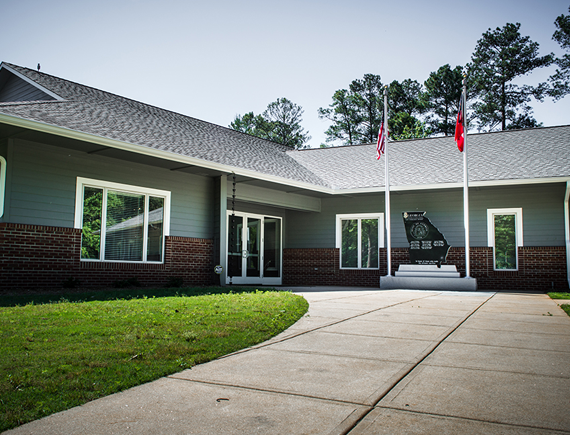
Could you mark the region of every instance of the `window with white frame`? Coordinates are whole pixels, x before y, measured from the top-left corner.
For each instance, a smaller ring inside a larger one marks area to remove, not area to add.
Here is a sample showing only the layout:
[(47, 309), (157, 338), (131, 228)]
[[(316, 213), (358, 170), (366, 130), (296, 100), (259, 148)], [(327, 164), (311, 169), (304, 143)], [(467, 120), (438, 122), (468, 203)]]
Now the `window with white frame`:
[(5, 184), (6, 186), (6, 161), (4, 157), (0, 156), (0, 218), (3, 216), (4, 212)]
[(518, 270), (518, 247), (523, 245), (523, 241), (522, 208), (506, 208), (504, 209), (487, 209), (487, 216), (488, 240), (488, 247), (493, 247), (494, 265), (494, 270)]
[(344, 214), (336, 215), (336, 247), (340, 249), (340, 268), (367, 269), (379, 269), (379, 248), (384, 246), (384, 215), (380, 213), (370, 214)]
[(170, 192), (166, 191), (84, 178), (77, 177), (75, 228), (82, 228), (81, 259), (88, 261), (151, 262), (163, 262), (165, 236), (169, 234), (170, 210)]

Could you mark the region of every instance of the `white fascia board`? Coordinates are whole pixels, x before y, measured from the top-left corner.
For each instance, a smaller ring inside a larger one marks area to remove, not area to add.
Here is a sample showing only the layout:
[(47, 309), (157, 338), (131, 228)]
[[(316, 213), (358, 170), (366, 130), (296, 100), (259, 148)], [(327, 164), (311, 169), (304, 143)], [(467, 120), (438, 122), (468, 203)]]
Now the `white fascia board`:
[(33, 86), (39, 89), (43, 92), (51, 96), (57, 100), (63, 101), (65, 99), (60, 96), (42, 86), (10, 67), (2, 63), (0, 66), (0, 70), (5, 69)]
[(313, 191), (330, 194), (335, 192), (330, 188), (321, 186), (316, 186), (312, 184), (286, 179), (268, 174), (263, 174), (252, 170), (244, 169), (187, 156), (143, 146), (104, 137), (41, 122), (4, 114), (0, 113), (0, 123), (3, 123), (40, 132), (96, 144), (103, 146), (158, 158), (201, 167), (227, 173), (227, 174), (234, 173), (237, 175)]

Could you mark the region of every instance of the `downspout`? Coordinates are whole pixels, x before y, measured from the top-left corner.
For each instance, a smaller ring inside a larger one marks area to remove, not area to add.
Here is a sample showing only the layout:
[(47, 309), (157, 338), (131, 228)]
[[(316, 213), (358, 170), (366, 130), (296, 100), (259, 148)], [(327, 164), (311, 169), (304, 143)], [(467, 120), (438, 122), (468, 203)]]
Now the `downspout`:
[(570, 181), (566, 181), (566, 195), (564, 198), (564, 231), (566, 238), (566, 277), (568, 280), (568, 287), (570, 287), (570, 212), (569, 208), (570, 200)]
[(218, 264), (222, 266), (222, 272), (220, 275), (220, 285), (225, 287), (228, 266), (227, 261), (228, 255), (227, 251), (228, 247), (227, 240), (227, 187), (227, 175), (223, 173), (220, 177), (219, 220), (220, 220), (219, 231), (219, 262)]
[(4, 211), (5, 194), (6, 188), (6, 161), (4, 157), (0, 156), (0, 218), (2, 218)]

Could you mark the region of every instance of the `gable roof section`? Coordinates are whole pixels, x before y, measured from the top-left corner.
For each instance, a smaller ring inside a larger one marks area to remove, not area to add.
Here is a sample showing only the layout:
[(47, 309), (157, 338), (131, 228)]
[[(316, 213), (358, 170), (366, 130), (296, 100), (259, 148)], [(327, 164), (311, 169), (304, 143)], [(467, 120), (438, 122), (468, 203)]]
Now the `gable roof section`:
[(25, 68), (7, 64), (9, 68), (14, 69), (64, 99), (57, 101), (46, 101), (0, 103), (0, 113), (28, 121), (39, 123), (37, 127), (48, 126), (59, 128), (63, 132), (78, 132), (86, 136), (84, 140), (107, 139), (110, 143), (132, 145), (131, 151), (138, 149), (142, 152), (158, 151), (158, 156), (175, 160), (186, 157), (197, 161), (193, 163), (211, 167), (213, 163), (226, 172), (242, 170), (249, 174), (256, 174), (285, 182), (296, 182), (312, 186), (329, 187), (320, 178), (290, 157), (286, 152), (289, 148), (281, 145), (210, 123), (142, 103)]
[(61, 100), (62, 98), (19, 72), (16, 68), (3, 63), (0, 69), (0, 102), (31, 101)]
[[(54, 96), (55, 100), (0, 103), (0, 122), (52, 133), (166, 159), (207, 167), (260, 179), (331, 194), (384, 190), (384, 160), (376, 161), (375, 144), (319, 149), (296, 150), (223, 127), (15, 65), (3, 63), (0, 72), (4, 69)], [(476, 185), (570, 180), (570, 126), (563, 126), (468, 135), (470, 183)], [(463, 158), (451, 136), (389, 143), (391, 189), (402, 190), (461, 187), (463, 179)]]

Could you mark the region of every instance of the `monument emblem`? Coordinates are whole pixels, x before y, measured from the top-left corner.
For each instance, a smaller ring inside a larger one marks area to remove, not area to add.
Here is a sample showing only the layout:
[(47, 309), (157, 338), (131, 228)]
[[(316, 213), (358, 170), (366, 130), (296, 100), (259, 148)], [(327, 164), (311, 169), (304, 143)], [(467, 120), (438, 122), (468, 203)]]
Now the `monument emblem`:
[(441, 268), (441, 262), (445, 262), (450, 246), (443, 235), (425, 216), (425, 212), (403, 212), (403, 218), (409, 245), (410, 260), (412, 264), (425, 265), (436, 265)]

